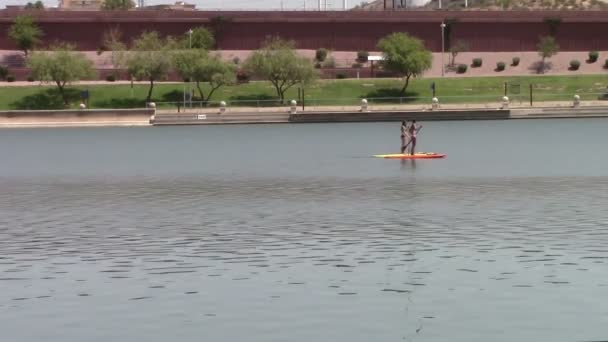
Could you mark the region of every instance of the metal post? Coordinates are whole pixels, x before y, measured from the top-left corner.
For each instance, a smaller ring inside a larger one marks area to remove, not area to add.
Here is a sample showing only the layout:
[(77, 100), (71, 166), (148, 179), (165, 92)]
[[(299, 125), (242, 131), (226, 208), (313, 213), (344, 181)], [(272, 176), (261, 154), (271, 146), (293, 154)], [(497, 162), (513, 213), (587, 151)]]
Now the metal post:
[[(191, 85), (191, 81), (189, 77), (188, 82), (188, 88), (189, 98), (190, 108), (192, 108), (192, 98)], [(191, 29), (190, 28), (188, 32), (189, 38), (189, 49), (193, 48), (192, 47), (192, 39), (193, 30)]]
[(444, 57), (445, 49), (445, 43), (444, 34), (446, 25), (443, 21), (440, 26), (441, 26), (441, 41), (442, 46), (441, 65), (441, 76), (444, 77), (445, 69)]
[(304, 88), (302, 88), (302, 100), (301, 98), (302, 106), (302, 111), (306, 110), (305, 109), (305, 103)]
[(530, 90), (529, 88), (530, 96), (530, 106), (533, 106), (533, 84), (530, 84), (529, 86)]

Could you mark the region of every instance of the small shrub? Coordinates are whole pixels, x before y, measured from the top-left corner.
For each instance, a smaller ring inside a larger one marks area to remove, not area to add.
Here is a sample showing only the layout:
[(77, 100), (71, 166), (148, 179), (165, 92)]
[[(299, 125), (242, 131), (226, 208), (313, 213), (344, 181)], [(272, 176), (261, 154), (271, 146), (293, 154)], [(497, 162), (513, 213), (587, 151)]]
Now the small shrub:
[(105, 49), (103, 47), (99, 47), (97, 50), (97, 52), (96, 52), (98, 56), (102, 55), (104, 53)]
[(7, 74), (6, 81), (9, 82), (14, 82), (15, 80), (15, 76), (10, 74), (8, 76)]
[(481, 67), (482, 65), (482, 59), (480, 58), (474, 58), (472, 62), (472, 66), (475, 67)]
[(35, 81), (34, 77), (30, 75), (30, 76), (27, 77), (27, 81), (29, 82), (33, 82)]
[(457, 68), (457, 73), (461, 74), (466, 72), (468, 68), (466, 64), (459, 64)]
[(115, 75), (111, 74), (106, 76), (106, 81), (110, 82), (114, 82), (116, 80)]
[(330, 56), (330, 57), (326, 59), (322, 66), (325, 68), (335, 68), (336, 66), (336, 62), (334, 57), (332, 56)]
[(322, 66), (320, 62), (316, 62), (314, 65), (315, 68), (320, 69)]
[(357, 62), (352, 64), (352, 68), (361, 68), (363, 65), (361, 63)]
[(232, 60), (232, 62), (236, 65), (240, 64), (240, 58), (237, 56), (235, 56)]
[(238, 83), (246, 83), (249, 81), (250, 77), (245, 71), (241, 70), (239, 70), (236, 75)]
[(520, 62), (520, 58), (518, 57), (513, 57), (512, 60), (512, 66), (518, 66)]
[(607, 69), (608, 69), (608, 59), (606, 59), (604, 64), (604, 68)]
[(505, 70), (505, 66), (506, 66), (504, 62), (498, 62), (496, 66), (496, 70), (498, 71), (502, 71)]
[(0, 80), (5, 80), (7, 78), (8, 74), (8, 68), (0, 65)]
[(580, 66), (580, 61), (576, 60), (572, 60), (571, 62), (570, 60), (570, 69), (573, 70), (578, 70)]
[(370, 52), (364, 51), (358, 51), (357, 54), (357, 61), (361, 63), (367, 62), (368, 61), (369, 53)]
[(599, 52), (595, 51), (592, 51), (588, 53), (589, 58), (589, 62), (593, 63), (597, 61), (599, 57)]
[(328, 50), (324, 48), (319, 48), (321, 49), (317, 49), (315, 55), (315, 60), (319, 62), (322, 62), (326, 60), (328, 54)]
[(347, 75), (345, 73), (341, 72), (336, 74), (336, 79), (346, 79), (347, 77)]

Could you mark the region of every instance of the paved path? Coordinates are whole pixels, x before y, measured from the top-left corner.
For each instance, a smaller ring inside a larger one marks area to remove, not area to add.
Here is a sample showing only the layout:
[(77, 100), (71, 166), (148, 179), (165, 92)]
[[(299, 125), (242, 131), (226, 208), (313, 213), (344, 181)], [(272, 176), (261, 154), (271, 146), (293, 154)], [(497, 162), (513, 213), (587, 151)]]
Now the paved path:
[[(464, 52), (457, 55), (456, 64), (468, 64), (469, 68), (465, 74), (458, 74), (452, 71), (445, 73), (445, 77), (481, 76), (498, 76), (533, 75), (537, 74), (537, 63), (541, 60), (537, 51), (528, 51), (526, 52)], [(549, 75), (592, 74), (603, 73), (608, 75), (608, 69), (602, 68), (608, 56), (608, 51), (601, 51), (598, 61), (594, 63), (587, 63), (588, 51), (580, 52), (561, 52), (548, 60), (550, 67), (544, 74)], [(112, 68), (111, 53), (106, 52), (99, 56), (95, 51), (84, 51), (85, 55), (94, 62), (95, 68), (104, 69)], [(356, 52), (340, 51), (335, 51), (330, 54), (335, 60), (338, 67), (352, 66), (356, 59)], [(442, 53), (433, 53), (433, 63), (431, 69), (426, 72), (423, 77), (441, 77)], [(231, 61), (237, 57), (241, 63), (252, 51), (244, 50), (225, 50), (219, 52), (224, 59)], [(18, 51), (0, 50), (0, 64), (12, 65), (20, 58), (15, 57), (23, 54)], [(579, 60), (581, 64), (579, 71), (568, 71), (570, 60)], [(478, 68), (469, 67), (473, 58), (483, 58), (483, 65)], [(297, 50), (300, 54), (314, 59), (315, 50)], [(499, 72), (495, 71), (496, 63), (501, 61), (506, 63), (506, 70)], [(521, 63), (517, 66), (511, 66), (512, 57), (519, 57)], [(448, 51), (443, 55), (444, 65), (448, 64), (450, 60), (450, 55)], [(370, 52), (370, 55), (381, 55), (381, 52)], [(365, 63), (365, 67), (369, 67), (369, 63)]]

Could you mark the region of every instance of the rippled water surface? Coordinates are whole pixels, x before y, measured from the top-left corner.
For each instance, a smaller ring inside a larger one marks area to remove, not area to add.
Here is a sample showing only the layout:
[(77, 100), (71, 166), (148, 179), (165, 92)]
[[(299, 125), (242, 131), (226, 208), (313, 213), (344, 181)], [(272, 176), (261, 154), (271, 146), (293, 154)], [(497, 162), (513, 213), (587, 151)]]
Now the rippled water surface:
[(349, 341), (583, 341), (608, 339), (608, 137), (608, 121), (597, 120), (458, 122), (425, 123), (419, 139), (421, 150), (448, 153), (446, 160), (399, 161), (370, 158), (373, 154), (394, 152), (399, 146), (399, 123), (367, 124), (0, 130), (0, 329), (3, 341)]

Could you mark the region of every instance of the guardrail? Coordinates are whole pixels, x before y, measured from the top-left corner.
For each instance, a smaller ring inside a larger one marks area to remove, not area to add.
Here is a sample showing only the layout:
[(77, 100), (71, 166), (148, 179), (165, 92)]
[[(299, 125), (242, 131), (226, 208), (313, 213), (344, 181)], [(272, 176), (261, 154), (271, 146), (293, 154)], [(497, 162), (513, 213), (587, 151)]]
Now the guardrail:
[(296, 101), (296, 111), (344, 111), (361, 110), (365, 111), (382, 110), (430, 110), (445, 107), (452, 109), (493, 109), (509, 107), (515, 107), (519, 108), (548, 106), (565, 108), (584, 105), (608, 105), (608, 93), (582, 93), (578, 94), (558, 93), (534, 94), (532, 98), (528, 94), (512, 94), (505, 97), (493, 95), (474, 96), (412, 97), (387, 97), (319, 99), (311, 98), (290, 98), (282, 101), (277, 99), (268, 99), (236, 100), (232, 99), (207, 101), (154, 102), (158, 111), (182, 113), (195, 112), (199, 113), (238, 112), (247, 112), (291, 111), (292, 101)]

